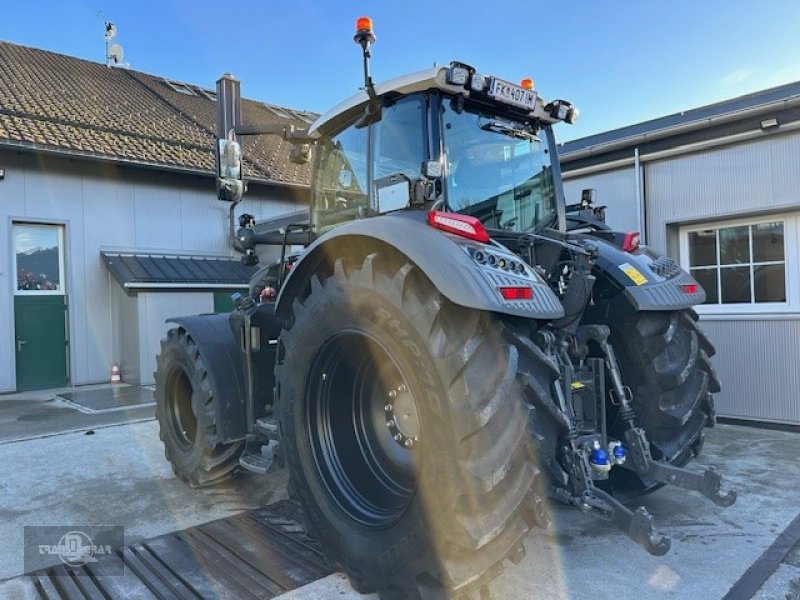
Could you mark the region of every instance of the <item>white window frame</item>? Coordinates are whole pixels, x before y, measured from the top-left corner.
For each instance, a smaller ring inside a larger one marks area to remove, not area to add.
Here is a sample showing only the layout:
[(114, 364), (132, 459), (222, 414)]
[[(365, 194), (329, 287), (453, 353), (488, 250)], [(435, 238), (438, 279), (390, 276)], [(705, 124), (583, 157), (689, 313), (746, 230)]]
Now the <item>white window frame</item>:
[(792, 212), (710, 221), (680, 227), (680, 249), (681, 265), (686, 271), (691, 273), (689, 259), (689, 234), (694, 232), (746, 225), (755, 225), (773, 222), (782, 222), (784, 226), (784, 265), (786, 297), (786, 302), (761, 302), (726, 304), (703, 304), (695, 307), (698, 314), (712, 316), (731, 316), (740, 315), (746, 318), (761, 315), (768, 317), (795, 313), (800, 314), (800, 249), (798, 240), (800, 240), (800, 213)]
[[(13, 295), (18, 296), (66, 295), (65, 249), (64, 244), (65, 239), (64, 232), (64, 225), (56, 223), (17, 221), (12, 221), (12, 237), (11, 241), (12, 247), (13, 281)], [(16, 245), (15, 228), (18, 226), (38, 226), (53, 227), (57, 228), (58, 236), (58, 246), (59, 250), (58, 254), (60, 283), (58, 290), (21, 290), (17, 289), (18, 283), (18, 267), (16, 253)]]

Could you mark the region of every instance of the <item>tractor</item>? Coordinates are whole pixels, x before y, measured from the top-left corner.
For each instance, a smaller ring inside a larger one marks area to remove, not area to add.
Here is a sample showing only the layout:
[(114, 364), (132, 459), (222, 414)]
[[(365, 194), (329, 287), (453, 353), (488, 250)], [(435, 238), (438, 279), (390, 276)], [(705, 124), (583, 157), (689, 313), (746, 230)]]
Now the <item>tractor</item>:
[[(236, 123), (217, 141), (219, 197), (237, 204), (244, 190), (238, 135), (272, 134), (292, 143), (292, 161), (313, 162), (309, 222), (286, 226), (279, 234), (259, 232), (249, 214), (241, 217), (235, 245), (252, 265), (258, 244), (280, 244), (281, 259), (258, 271), (230, 314), (176, 317), (157, 358), (156, 395), (160, 435), (175, 473), (193, 486), (212, 484), (245, 469), (264, 474), (271, 468), (289, 468), (289, 496), (301, 504), (307, 529), (320, 542), (332, 566), (345, 572), (357, 592), (377, 592), (381, 598), (448, 598), (473, 593), (499, 574), (506, 559), (517, 560), (524, 554), (523, 540), (531, 527), (548, 525), (548, 503), (559, 502), (608, 519), (652, 555), (663, 555), (671, 546), (644, 507), (628, 508), (637, 497), (668, 484), (696, 491), (723, 507), (735, 502), (735, 490), (724, 491), (717, 471), (685, 468), (703, 447), (704, 429), (715, 424), (713, 394), (721, 388), (710, 362), (714, 347), (699, 327), (693, 307), (706, 299), (702, 287), (673, 260), (639, 243), (639, 234), (611, 230), (590, 189), (574, 205), (565, 202), (553, 126), (576, 121), (579, 111), (566, 100), (543, 100), (530, 79), (517, 85), (457, 61), (376, 84), (370, 73), (372, 20), (360, 18), (354, 38), (363, 51), (364, 87), (304, 129)], [(219, 102), (236, 95), (221, 89)]]

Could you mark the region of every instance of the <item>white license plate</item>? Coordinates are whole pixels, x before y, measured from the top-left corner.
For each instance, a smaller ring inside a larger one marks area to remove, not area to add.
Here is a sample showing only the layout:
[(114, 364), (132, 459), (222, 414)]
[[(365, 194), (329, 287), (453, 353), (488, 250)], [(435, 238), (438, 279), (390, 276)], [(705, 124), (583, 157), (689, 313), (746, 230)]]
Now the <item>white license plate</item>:
[(530, 110), (534, 110), (537, 95), (535, 91), (531, 90), (527, 90), (503, 80), (495, 78), (491, 80), (489, 91), (490, 96), (502, 102)]

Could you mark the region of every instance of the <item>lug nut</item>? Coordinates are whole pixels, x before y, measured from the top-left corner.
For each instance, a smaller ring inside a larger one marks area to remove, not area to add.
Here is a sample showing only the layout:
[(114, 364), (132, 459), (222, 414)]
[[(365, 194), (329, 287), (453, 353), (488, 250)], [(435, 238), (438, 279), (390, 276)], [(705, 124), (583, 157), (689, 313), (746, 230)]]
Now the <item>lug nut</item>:
[(406, 440), (404, 444), (406, 448), (409, 448), (413, 446), (413, 441), (410, 439), (406, 439)]
[(390, 390), (388, 394), (390, 398), (395, 398), (397, 394), (396, 390)]
[(395, 434), (394, 437), (395, 441), (401, 441), (403, 436), (402, 435), (398, 433), (399, 434)]
[(386, 426), (387, 428), (391, 428), (394, 427), (395, 423), (393, 420), (390, 420), (386, 422)]
[(384, 406), (386, 412), (389, 412), (393, 410), (393, 408), (392, 404), (386, 404), (385, 407)]
[(405, 392), (407, 389), (405, 384), (401, 384), (398, 388), (398, 392)]

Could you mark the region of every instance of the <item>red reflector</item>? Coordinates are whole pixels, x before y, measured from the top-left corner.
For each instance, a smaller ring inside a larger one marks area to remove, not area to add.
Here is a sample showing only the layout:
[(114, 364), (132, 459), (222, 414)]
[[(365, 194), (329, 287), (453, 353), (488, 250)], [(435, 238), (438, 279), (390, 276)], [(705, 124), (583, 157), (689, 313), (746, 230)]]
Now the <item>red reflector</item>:
[(502, 297), (506, 300), (528, 300), (532, 299), (533, 291), (531, 287), (500, 287), (499, 290)]
[(640, 232), (627, 232), (624, 236), (622, 247), (623, 250), (627, 252), (632, 252), (638, 249), (640, 241)]
[(476, 241), (484, 243), (488, 243), (490, 239), (488, 232), (477, 218), (472, 216), (455, 213), (436, 211), (429, 211), (427, 218), (429, 224), (438, 229), (451, 233)]
[(694, 294), (698, 292), (698, 284), (682, 284), (681, 287), (682, 291), (687, 294)]

